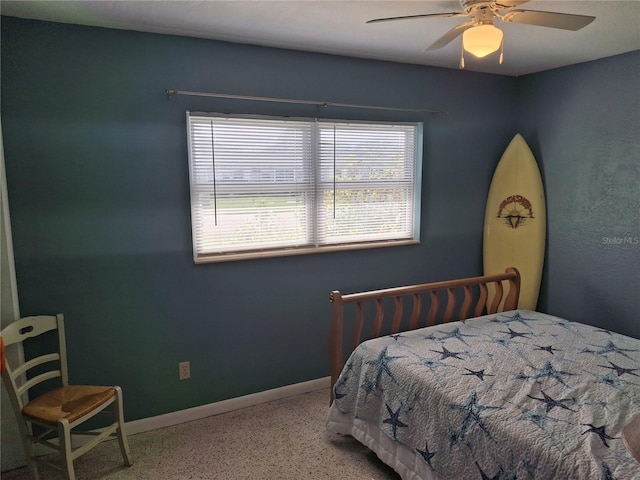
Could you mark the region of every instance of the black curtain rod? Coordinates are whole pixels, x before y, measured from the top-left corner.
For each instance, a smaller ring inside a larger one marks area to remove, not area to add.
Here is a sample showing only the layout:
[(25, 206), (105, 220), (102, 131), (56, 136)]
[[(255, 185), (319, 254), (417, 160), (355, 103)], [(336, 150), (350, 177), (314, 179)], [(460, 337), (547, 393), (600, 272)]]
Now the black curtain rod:
[(233, 99), (259, 101), (282, 103), (287, 103), (313, 105), (320, 107), (340, 107), (381, 110), (394, 111), (415, 112), (437, 114), (447, 114), (447, 110), (437, 109), (426, 109), (404, 108), (387, 107), (368, 105), (350, 104), (319, 101), (289, 99), (268, 97), (252, 96), (247, 96), (217, 93), (201, 92), (187, 91), (171, 89), (167, 89), (166, 93), (169, 99), (176, 95), (200, 96)]

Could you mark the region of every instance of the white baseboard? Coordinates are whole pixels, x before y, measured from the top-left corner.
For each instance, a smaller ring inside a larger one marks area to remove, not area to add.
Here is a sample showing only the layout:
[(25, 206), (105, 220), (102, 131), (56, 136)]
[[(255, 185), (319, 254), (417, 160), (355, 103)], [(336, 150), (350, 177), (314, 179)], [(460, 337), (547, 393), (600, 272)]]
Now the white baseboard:
[(303, 382), (226, 400), (152, 417), (126, 422), (126, 428), (127, 436), (179, 424), (252, 406), (310, 392), (330, 388), (330, 376)]

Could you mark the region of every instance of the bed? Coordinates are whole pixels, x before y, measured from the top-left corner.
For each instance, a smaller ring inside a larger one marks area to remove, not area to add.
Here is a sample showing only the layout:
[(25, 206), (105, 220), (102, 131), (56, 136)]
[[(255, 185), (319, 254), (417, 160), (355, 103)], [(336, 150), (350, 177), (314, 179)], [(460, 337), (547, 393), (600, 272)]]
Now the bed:
[(326, 423), (329, 432), (350, 435), (371, 449), (405, 480), (478, 479), (568, 479), (621, 480), (640, 479), (640, 462), (632, 456), (627, 440), (638, 437), (637, 416), (640, 412), (640, 341), (607, 330), (537, 312), (516, 309), (520, 282), (517, 270), (509, 269), (503, 274), (343, 295), (338, 291), (331, 292), (332, 318), (330, 349), (332, 399)]

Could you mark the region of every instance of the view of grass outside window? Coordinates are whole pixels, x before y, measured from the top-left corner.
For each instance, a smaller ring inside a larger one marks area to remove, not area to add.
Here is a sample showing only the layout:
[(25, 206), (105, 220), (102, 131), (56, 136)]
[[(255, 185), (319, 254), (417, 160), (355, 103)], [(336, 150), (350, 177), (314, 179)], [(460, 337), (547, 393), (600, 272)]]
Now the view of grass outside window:
[(187, 112), (188, 129), (193, 241), (195, 262), (202, 262), (297, 254), (418, 242), (421, 140), (421, 125), (414, 123), (374, 123), (211, 114)]

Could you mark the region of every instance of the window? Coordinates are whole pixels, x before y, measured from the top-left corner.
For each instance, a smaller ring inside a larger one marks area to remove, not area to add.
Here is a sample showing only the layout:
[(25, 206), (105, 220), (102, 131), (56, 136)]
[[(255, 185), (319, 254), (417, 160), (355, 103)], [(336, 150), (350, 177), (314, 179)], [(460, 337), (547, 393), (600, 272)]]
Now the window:
[(187, 112), (194, 259), (197, 263), (264, 256), (275, 256), (354, 248), (364, 248), (394, 244), (417, 243), (419, 227), (421, 125), (414, 123), (392, 124), (210, 114)]

